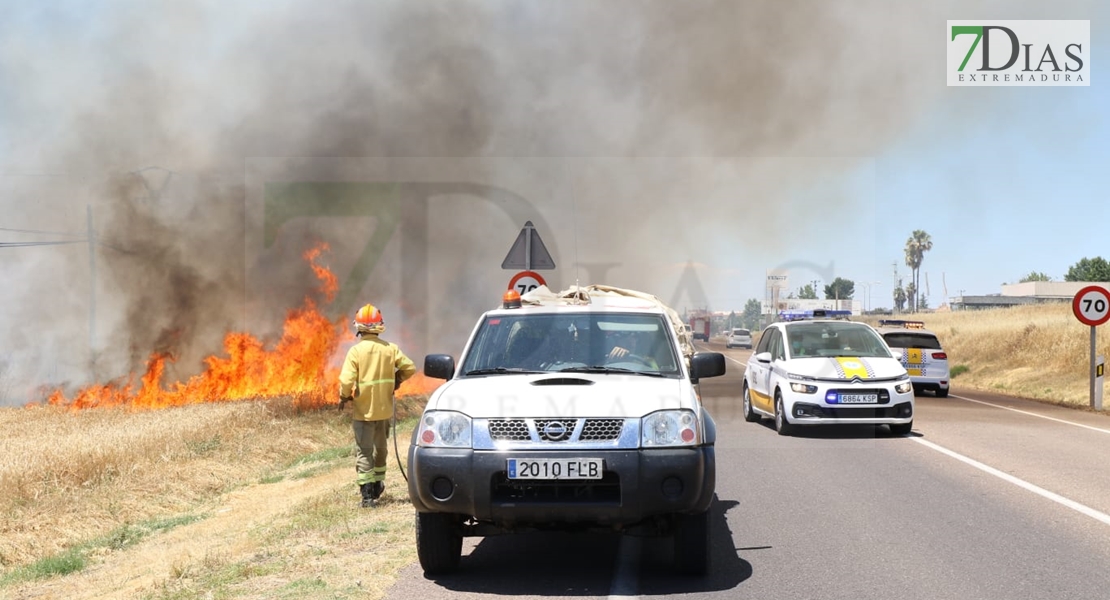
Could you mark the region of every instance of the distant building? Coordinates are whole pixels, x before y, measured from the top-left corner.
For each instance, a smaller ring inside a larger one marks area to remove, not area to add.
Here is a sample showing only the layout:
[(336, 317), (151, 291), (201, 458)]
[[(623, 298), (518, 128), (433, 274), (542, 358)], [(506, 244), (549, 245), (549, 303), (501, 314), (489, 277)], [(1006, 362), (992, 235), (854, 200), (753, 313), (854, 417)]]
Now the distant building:
[(1005, 284), (1001, 286), (1001, 293), (985, 295), (961, 295), (950, 299), (951, 310), (983, 309), (1055, 302), (1070, 302), (1079, 290), (1090, 285), (1100, 286), (1110, 291), (1110, 282), (1053, 282), (1035, 281), (1015, 284)]

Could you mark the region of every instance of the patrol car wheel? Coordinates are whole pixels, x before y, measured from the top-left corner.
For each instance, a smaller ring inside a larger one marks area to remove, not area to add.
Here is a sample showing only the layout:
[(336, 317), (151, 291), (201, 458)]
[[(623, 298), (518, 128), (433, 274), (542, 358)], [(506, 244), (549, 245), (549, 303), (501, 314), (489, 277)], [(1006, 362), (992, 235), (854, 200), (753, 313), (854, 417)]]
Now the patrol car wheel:
[(792, 435), (793, 427), (787, 420), (784, 409), (784, 406), (780, 392), (776, 391), (775, 400), (775, 428), (779, 435), (786, 436)]
[(425, 575), (448, 573), (456, 569), (461, 559), (462, 533), (457, 515), (442, 513), (421, 513), (416, 514), (416, 537), (418, 558)]
[(711, 541), (710, 514), (708, 510), (701, 513), (689, 515), (676, 515), (674, 525), (673, 541), (674, 545), (674, 562), (676, 570), (683, 574), (698, 576), (707, 574), (710, 566), (710, 553)]
[(949, 390), (947, 389), (937, 389), (935, 393), (937, 398), (944, 398), (948, 396), (949, 394)]
[(746, 422), (756, 422), (762, 419), (760, 415), (753, 410), (749, 388), (745, 381), (743, 389), (743, 415)]

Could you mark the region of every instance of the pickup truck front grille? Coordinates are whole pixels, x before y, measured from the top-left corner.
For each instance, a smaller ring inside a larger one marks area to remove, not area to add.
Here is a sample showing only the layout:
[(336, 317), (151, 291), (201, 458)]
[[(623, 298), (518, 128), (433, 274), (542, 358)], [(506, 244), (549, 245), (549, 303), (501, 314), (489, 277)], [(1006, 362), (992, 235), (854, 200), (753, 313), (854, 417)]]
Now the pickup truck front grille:
[[(587, 442), (601, 442), (619, 440), (626, 420), (617, 418), (592, 418), (582, 420), (576, 419), (490, 419), (488, 423), (490, 439), (495, 442), (504, 441), (565, 443), (578, 441)], [(580, 421), (584, 421), (579, 432)]]
[(587, 441), (605, 441), (618, 439), (620, 437), (624, 423), (624, 419), (587, 419), (581, 433), (580, 440)]
[(514, 420), (489, 420), (489, 430), (491, 439), (495, 441), (530, 441), (531, 439), (526, 422), (522, 419)]

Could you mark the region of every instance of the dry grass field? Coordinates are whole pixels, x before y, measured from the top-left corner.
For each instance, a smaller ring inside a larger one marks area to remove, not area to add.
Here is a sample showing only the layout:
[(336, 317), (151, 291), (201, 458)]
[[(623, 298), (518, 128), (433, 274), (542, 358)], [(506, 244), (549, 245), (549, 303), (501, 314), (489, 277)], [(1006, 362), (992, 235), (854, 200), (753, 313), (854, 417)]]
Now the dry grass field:
[[(274, 399), (139, 411), (117, 408), (75, 410), (51, 406), (0, 409), (0, 429), (5, 432), (0, 448), (0, 598), (380, 598), (398, 568), (415, 561), (411, 508), (391, 447), (387, 492), (376, 509), (358, 509), (350, 419), (335, 408), (304, 410), (290, 400)], [(414, 418), (428, 397), (416, 395), (399, 399), (399, 447), (404, 453)]]
[[(953, 389), (974, 389), (1002, 393), (1076, 407), (1089, 407), (1089, 363), (1090, 327), (1082, 324), (1074, 317), (1069, 303), (1053, 303), (992, 310), (921, 313), (904, 317), (920, 320), (939, 337), (948, 355), (950, 367), (957, 374), (952, 380)], [(1110, 359), (1110, 333), (1100, 326), (1096, 352)], [(878, 319), (867, 319), (874, 324)]]

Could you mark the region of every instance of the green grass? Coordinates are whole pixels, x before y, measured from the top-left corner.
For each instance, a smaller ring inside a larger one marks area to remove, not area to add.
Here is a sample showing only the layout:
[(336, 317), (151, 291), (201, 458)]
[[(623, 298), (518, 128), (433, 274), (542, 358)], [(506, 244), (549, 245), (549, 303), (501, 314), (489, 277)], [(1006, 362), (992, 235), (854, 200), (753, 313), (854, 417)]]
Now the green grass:
[(186, 442), (186, 448), (194, 455), (198, 457), (210, 456), (222, 447), (222, 441), (220, 435), (216, 435), (205, 439)]
[(287, 467), (294, 467), (312, 463), (328, 463), (336, 460), (353, 456), (353, 440), (351, 446), (345, 446), (328, 448), (304, 455), (295, 459), (288, 464)]
[(954, 378), (953, 379), (962, 374), (970, 371), (970, 366), (963, 364), (953, 366), (950, 370), (950, 378)]
[[(273, 484), (289, 478), (296, 479), (302, 479), (309, 478), (330, 470), (334, 467), (336, 462), (353, 457), (354, 452), (353, 445), (338, 446), (324, 449), (296, 457), (278, 467), (276, 472), (267, 474), (260, 479), (261, 484)], [(308, 467), (299, 470), (298, 467)], [(292, 470), (296, 472), (288, 473)]]
[(92, 539), (54, 555), (48, 556), (28, 565), (14, 569), (0, 578), (0, 587), (23, 581), (37, 580), (74, 573), (85, 569), (89, 563), (89, 554), (98, 549), (121, 550), (134, 545), (153, 534), (198, 521), (205, 517), (197, 515), (184, 515), (178, 517), (154, 520), (138, 524), (126, 524), (100, 537)]

